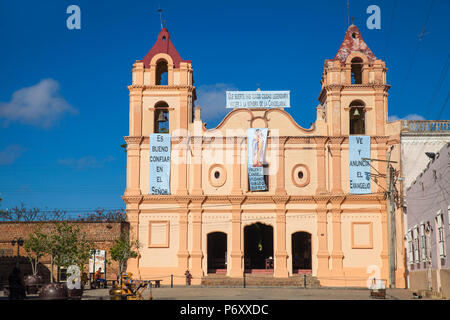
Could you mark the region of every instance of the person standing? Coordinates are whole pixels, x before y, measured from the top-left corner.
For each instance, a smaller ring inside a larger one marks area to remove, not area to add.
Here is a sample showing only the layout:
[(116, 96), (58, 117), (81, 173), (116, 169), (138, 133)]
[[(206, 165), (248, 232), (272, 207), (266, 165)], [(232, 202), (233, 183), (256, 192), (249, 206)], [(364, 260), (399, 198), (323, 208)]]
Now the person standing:
[(20, 299), (24, 299), (26, 298), (25, 287), (21, 274), (20, 269), (16, 267), (15, 266), (12, 272), (9, 276), (8, 278), (9, 286), (9, 299), (12, 300)]

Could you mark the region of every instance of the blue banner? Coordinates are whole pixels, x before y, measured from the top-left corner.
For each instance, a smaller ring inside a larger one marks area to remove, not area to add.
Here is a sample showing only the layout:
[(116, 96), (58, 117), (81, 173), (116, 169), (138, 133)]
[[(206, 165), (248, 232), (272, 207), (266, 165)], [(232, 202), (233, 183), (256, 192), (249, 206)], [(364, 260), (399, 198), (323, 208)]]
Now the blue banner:
[(249, 191), (263, 191), (268, 190), (264, 180), (264, 157), (266, 148), (267, 140), (268, 128), (250, 128), (247, 132), (247, 163), (248, 171)]
[(371, 189), (370, 166), (368, 161), (363, 161), (362, 158), (370, 158), (370, 136), (349, 136), (349, 170), (350, 190), (350, 194), (367, 194), (371, 193)]
[(171, 134), (150, 134), (149, 171), (150, 175), (149, 186), (149, 194), (163, 194), (167, 195), (170, 194), (170, 172), (171, 140)]

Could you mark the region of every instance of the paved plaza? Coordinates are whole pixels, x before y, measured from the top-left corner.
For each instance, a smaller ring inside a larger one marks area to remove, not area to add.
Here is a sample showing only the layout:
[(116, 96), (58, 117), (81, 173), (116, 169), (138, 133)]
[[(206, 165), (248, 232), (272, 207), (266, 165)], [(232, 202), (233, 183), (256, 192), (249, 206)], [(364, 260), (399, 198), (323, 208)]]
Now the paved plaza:
[[(314, 289), (294, 288), (266, 287), (238, 288), (227, 287), (219, 288), (190, 286), (192, 287), (176, 287), (172, 288), (168, 287), (154, 288), (151, 289), (153, 300), (379, 300), (370, 297), (370, 291), (367, 289), (354, 288), (350, 289), (334, 288), (318, 288)], [(386, 294), (386, 299), (393, 300), (407, 300), (414, 299), (412, 291), (405, 289), (387, 289)], [(84, 291), (83, 300), (109, 300), (109, 289), (89, 289)], [(144, 299), (148, 299), (150, 291), (147, 289), (143, 294)], [(38, 299), (38, 295), (29, 295), (26, 299)], [(0, 300), (7, 300), (8, 298), (0, 294)], [(424, 300), (428, 298), (423, 297)]]
[[(166, 286), (159, 288), (152, 288), (151, 291), (153, 300), (379, 300), (370, 296), (370, 290), (363, 288), (302, 288), (286, 287), (282, 288), (278, 287), (249, 287), (245, 288), (233, 287), (228, 287), (176, 286), (172, 288)], [(404, 289), (386, 289), (386, 300), (409, 300), (414, 299), (412, 290)], [(109, 291), (109, 289), (88, 289), (84, 291), (83, 300), (110, 300)], [(33, 300), (38, 299), (38, 295), (28, 295), (27, 299)], [(142, 295), (147, 300), (150, 292), (148, 288)], [(8, 300), (8, 297), (4, 296), (2, 291), (0, 291), (0, 300)], [(428, 300), (431, 298), (422, 297), (422, 300)]]
[[(370, 290), (366, 289), (346, 289), (324, 288), (311, 289), (297, 288), (264, 287), (240, 288), (222, 287), (224, 288), (200, 287), (190, 286), (192, 287), (176, 287), (172, 288), (168, 287), (156, 288), (152, 288), (152, 296), (154, 300), (372, 300), (377, 300), (370, 297)], [(404, 289), (387, 289), (386, 299), (397, 300), (406, 300), (413, 299), (413, 295), (411, 291)], [(84, 299), (109, 299), (108, 289), (86, 290)], [(144, 292), (144, 298), (148, 299), (149, 291)]]

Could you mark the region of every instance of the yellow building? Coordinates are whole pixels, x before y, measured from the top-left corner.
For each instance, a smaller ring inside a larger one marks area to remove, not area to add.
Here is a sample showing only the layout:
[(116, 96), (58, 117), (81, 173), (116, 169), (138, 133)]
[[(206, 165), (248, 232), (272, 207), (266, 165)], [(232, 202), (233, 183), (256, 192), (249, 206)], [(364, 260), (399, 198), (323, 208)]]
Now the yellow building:
[[(181, 58), (172, 43), (167, 29), (162, 29), (155, 44), (143, 59), (134, 62), (130, 90), (130, 119), (129, 136), (125, 137), (127, 144), (127, 178), (124, 198), (132, 238), (140, 241), (139, 257), (128, 262), (128, 270), (141, 279), (167, 279), (173, 273), (175, 283), (184, 283), (184, 274), (188, 269), (193, 277), (193, 284), (198, 284), (209, 274), (221, 274), (230, 278), (242, 278), (244, 272), (251, 274), (260, 273), (273, 278), (292, 279), (303, 273), (316, 278), (325, 286), (366, 286), (371, 278), (383, 279), (388, 286), (391, 264), (395, 269), (395, 286), (405, 287), (405, 279), (402, 214), (395, 211), (396, 238), (394, 259), (390, 261), (389, 207), (386, 201), (386, 161), (372, 161), (370, 189), (368, 194), (355, 194), (350, 191), (349, 143), (351, 136), (367, 136), (370, 143), (370, 158), (400, 162), (400, 122), (388, 123), (388, 89), (385, 62), (375, 57), (363, 40), (357, 27), (351, 24), (334, 59), (325, 60), (316, 122), (309, 128), (300, 127), (284, 108), (234, 108), (215, 128), (207, 129), (201, 119), (201, 107), (193, 105), (196, 99), (192, 62)], [(170, 133), (170, 194), (154, 194), (149, 180), (156, 172), (150, 169), (150, 134)], [(264, 166), (267, 191), (250, 191), (247, 165), (247, 133), (250, 128), (268, 129), (266, 156)]]

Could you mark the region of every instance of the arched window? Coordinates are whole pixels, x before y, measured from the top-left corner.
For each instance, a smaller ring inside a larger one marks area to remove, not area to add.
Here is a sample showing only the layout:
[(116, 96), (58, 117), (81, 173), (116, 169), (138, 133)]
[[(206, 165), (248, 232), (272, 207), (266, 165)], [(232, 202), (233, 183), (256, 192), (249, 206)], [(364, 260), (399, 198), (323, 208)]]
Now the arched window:
[(350, 123), (349, 124), (349, 134), (360, 134), (364, 135), (365, 133), (365, 110), (364, 105), (365, 104), (360, 101), (355, 101), (350, 104), (349, 119)]
[(362, 72), (363, 60), (360, 58), (356, 57), (351, 60), (351, 83), (354, 84), (362, 84)]
[(158, 61), (156, 65), (156, 75), (155, 84), (158, 85), (168, 85), (168, 66), (167, 61), (166, 61), (162, 59)]
[(168, 108), (169, 108), (168, 104), (166, 102), (160, 101), (162, 102), (158, 102), (155, 106), (154, 117), (154, 133), (169, 133), (169, 112)]

